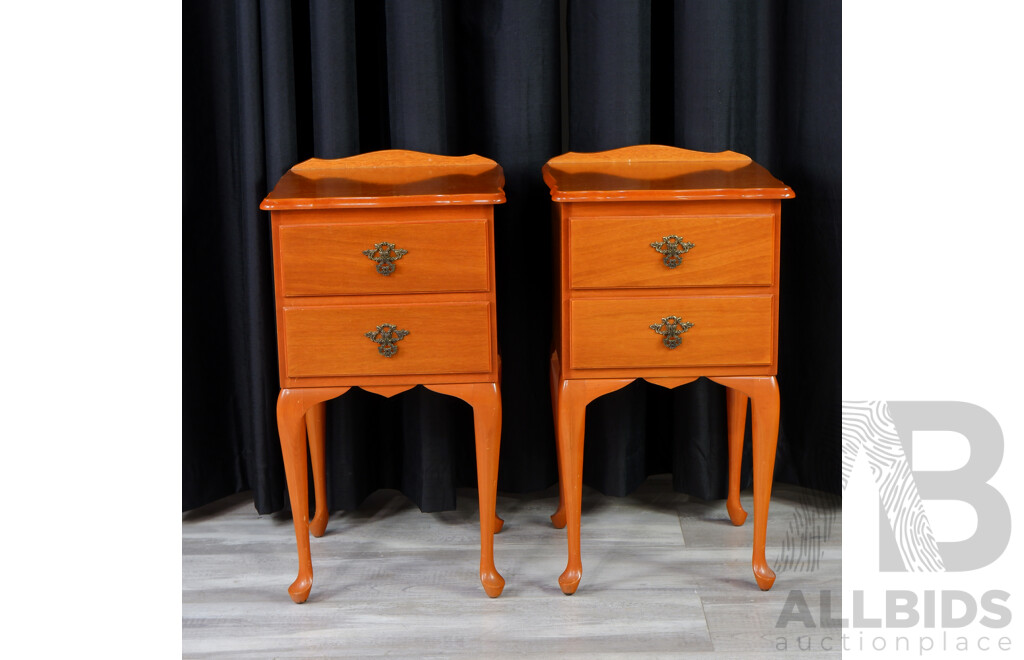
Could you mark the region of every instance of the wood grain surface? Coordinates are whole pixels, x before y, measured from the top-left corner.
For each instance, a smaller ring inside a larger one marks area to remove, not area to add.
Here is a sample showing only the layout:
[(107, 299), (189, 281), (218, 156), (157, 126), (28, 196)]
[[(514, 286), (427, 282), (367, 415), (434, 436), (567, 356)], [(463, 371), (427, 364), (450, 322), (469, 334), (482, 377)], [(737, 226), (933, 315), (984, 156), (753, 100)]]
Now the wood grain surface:
[[(294, 377), (377, 375), (388, 374), (485, 373), (491, 371), (491, 347), (490, 304), (486, 302), (342, 306), (334, 307), (285, 307), (283, 311), (287, 340), (288, 375)], [(364, 335), (386, 322), (410, 333), (395, 343), (398, 350), (392, 357), (384, 357), (378, 351), (378, 345)]]
[[(282, 226), (279, 231), (284, 296), (410, 293), (462, 291), (486, 291), (488, 287), (487, 220), (480, 218), (476, 220), (405, 221), (392, 223), (292, 225)], [(379, 273), (376, 262), (363, 253), (384, 241), (408, 252), (392, 262), (395, 270), (387, 275)]]
[[(750, 295), (746, 296), (718, 297), (633, 298), (573, 300), (570, 304), (570, 362), (573, 369), (603, 368), (762, 365), (771, 364), (773, 349), (772, 317), (773, 295)], [(682, 342), (677, 348), (669, 349), (664, 345), (662, 336), (649, 327), (653, 324), (661, 324), (663, 318), (674, 315), (695, 325), (680, 335)]]
[(646, 200), (752, 199), (780, 199), (794, 197), (792, 190), (747, 156), (733, 152), (707, 153), (660, 145), (638, 145), (588, 154), (571, 152), (551, 159), (542, 169), (543, 177), (550, 188), (552, 199), (557, 202)]
[(293, 167), (280, 180), (259, 207), (264, 210), (287, 210), (317, 208), (390, 207), (465, 204), (496, 204), (505, 202), (503, 170), (492, 160), (475, 155), (452, 157), (401, 150), (385, 150), (334, 160), (310, 159)]
[[(570, 218), (569, 235), (572, 271), (570, 275), (572, 288), (666, 287), (768, 285), (773, 283), (774, 261), (774, 217), (767, 215), (738, 216), (702, 215), (700, 216)], [(673, 235), (694, 246), (681, 255), (682, 262), (672, 268), (665, 264), (664, 255), (651, 246), (652, 242), (663, 243), (665, 238)]]

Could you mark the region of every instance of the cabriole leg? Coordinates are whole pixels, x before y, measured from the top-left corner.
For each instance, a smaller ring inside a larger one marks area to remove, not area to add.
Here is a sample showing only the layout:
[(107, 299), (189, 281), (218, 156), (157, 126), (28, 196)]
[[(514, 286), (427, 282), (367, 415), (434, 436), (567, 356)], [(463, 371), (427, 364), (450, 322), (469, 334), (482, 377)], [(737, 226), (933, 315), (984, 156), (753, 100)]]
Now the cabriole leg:
[(473, 403), (476, 446), (481, 537), (480, 580), (487, 595), (493, 598), (501, 595), (505, 582), (496, 569), (493, 556), (494, 535), (504, 524), (496, 515), (496, 497), (500, 451), (501, 411), (500, 393), (497, 384), (474, 385), (475, 395)]
[(567, 530), (568, 552), (567, 566), (558, 580), (561, 590), (568, 596), (577, 590), (582, 574), (580, 540), (583, 452), (586, 402), (584, 398), (585, 382), (577, 380), (565, 380), (557, 397), (557, 442), (561, 497), (560, 506)]
[(716, 377), (710, 379), (727, 387), (739, 390), (750, 398), (752, 414), (753, 470), (754, 492), (754, 533), (752, 567), (758, 586), (763, 590), (770, 590), (775, 580), (775, 574), (767, 564), (765, 553), (767, 524), (778, 434), (780, 397), (775, 376), (758, 377)]
[[(284, 389), (280, 392), (277, 407), (277, 419), (283, 459), (295, 530), (299, 563), (298, 576), (288, 590), (293, 602), (304, 603), (308, 597), (312, 584), (312, 568), (309, 537), (310, 531), (308, 503), (308, 485), (306, 456), (308, 419), (304, 422), (307, 411), (320, 405), (322, 412), (322, 402), (344, 394), (349, 387), (334, 388)], [(320, 453), (321, 477), (323, 477), (323, 454), (321, 449)], [(318, 491), (317, 507), (324, 500)], [(313, 413), (314, 429), (318, 413)], [(321, 446), (323, 436), (321, 422), (320, 427)], [(314, 470), (317, 461), (314, 457)]]
[[(558, 430), (558, 392), (560, 383), (559, 376), (559, 366), (557, 353), (553, 353), (550, 362), (550, 389), (552, 405), (552, 411), (555, 423), (555, 432), (557, 438)], [(563, 529), (566, 525), (564, 481), (561, 477), (559, 480), (559, 499), (558, 506), (555, 512), (550, 516), (553, 526), (558, 529)], [(559, 467), (559, 472), (561, 475), (561, 462), (560, 453), (556, 451), (556, 456)]]
[(501, 406), (500, 389), (496, 383), (473, 383), (475, 384), (427, 385), (428, 389), (460, 398), (473, 407), (478, 481), (479, 515), (481, 535), (480, 580), (487, 595), (493, 598), (501, 594), (506, 583), (497, 570), (494, 563), (494, 535), (503, 525), (503, 521), (496, 516), (496, 495), (500, 452), (501, 416)]
[(315, 537), (321, 537), (325, 532), (329, 515), (326, 494), (325, 431), (326, 403), (320, 402), (310, 407), (305, 415), (305, 419), (313, 477), (316, 506), (315, 514), (309, 525), (309, 531)]
[(312, 567), (310, 551), (308, 513), (308, 491), (306, 457), (306, 430), (303, 423), (304, 408), (301, 394), (293, 390), (284, 389), (280, 393), (277, 409), (278, 426), (297, 545), (299, 565), (297, 578), (288, 589), (290, 597), (297, 603), (305, 602), (310, 592), (312, 584)]
[(568, 545), (568, 560), (566, 569), (559, 578), (559, 584), (564, 594), (571, 595), (577, 590), (582, 574), (580, 538), (585, 422), (586, 405), (600, 396), (623, 388), (635, 379), (571, 379), (562, 381), (557, 396), (557, 423), (556, 430), (560, 481), (561, 501), (560, 509), (564, 508)]
[(740, 500), (740, 486), (743, 446), (748, 398), (746, 394), (732, 388), (726, 389), (727, 408), (728, 446), (728, 496), (726, 505), (731, 522), (738, 527), (746, 521), (747, 513), (742, 507)]
[(780, 402), (779, 393), (775, 376), (759, 381), (756, 394), (751, 392), (752, 412), (753, 460), (754, 497), (754, 543), (752, 565), (756, 581), (762, 590), (769, 590), (775, 581), (775, 574), (768, 565), (765, 556), (766, 533), (778, 435)]

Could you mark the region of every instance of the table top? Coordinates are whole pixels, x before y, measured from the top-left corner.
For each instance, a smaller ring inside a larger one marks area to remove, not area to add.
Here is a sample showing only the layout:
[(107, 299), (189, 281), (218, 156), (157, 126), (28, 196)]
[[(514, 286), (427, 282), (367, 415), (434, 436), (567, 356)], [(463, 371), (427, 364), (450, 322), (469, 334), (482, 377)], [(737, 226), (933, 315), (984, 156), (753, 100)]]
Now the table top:
[(402, 150), (385, 150), (332, 160), (313, 158), (292, 167), (280, 180), (259, 207), (264, 210), (289, 210), (358, 207), (387, 207), (441, 204), (498, 204), (506, 201), (503, 190), (504, 178), (502, 169), (495, 161), (476, 155), (453, 157)]
[(543, 168), (543, 176), (551, 191), (552, 200), (559, 202), (590, 201), (656, 201), (724, 199), (781, 199), (795, 197), (792, 190), (747, 156), (730, 151), (710, 153), (659, 145), (639, 145), (601, 152), (587, 153), (570, 152), (551, 159)]

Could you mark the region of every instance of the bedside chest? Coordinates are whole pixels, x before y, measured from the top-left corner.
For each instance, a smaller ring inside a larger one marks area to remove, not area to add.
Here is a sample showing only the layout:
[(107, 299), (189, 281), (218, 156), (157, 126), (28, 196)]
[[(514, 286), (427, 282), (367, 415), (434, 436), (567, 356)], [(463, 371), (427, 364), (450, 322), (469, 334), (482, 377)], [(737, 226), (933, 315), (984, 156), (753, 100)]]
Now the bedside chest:
[[(291, 168), (259, 207), (271, 211), (280, 383), (277, 416), (299, 556), (298, 577), (288, 590), (294, 602), (305, 602), (312, 585), (309, 533), (321, 537), (327, 525), (325, 468), (324, 403), (355, 387), (389, 397), (418, 385), (465, 400), (473, 408), (480, 509), (481, 545), (480, 578), (487, 595), (497, 597), (505, 584), (493, 563), (493, 534), (503, 526), (495, 511), (501, 420), (498, 355), (496, 337), (493, 205), (504, 202), (502, 169), (494, 161), (477, 156), (448, 157), (392, 149), (336, 160), (310, 159)], [(308, 520), (307, 433), (317, 512)]]
[(727, 507), (733, 524), (742, 524), (746, 516), (739, 502), (739, 472), (748, 397), (752, 408), (754, 490), (754, 542), (752, 566), (758, 586), (769, 590), (776, 577), (765, 561), (766, 526), (778, 429), (779, 393), (776, 381), (779, 283), (780, 200), (793, 197), (792, 191), (749, 158), (733, 152), (705, 153), (651, 144), (597, 153), (568, 153), (550, 160), (542, 169), (554, 203), (554, 227), (560, 295), (556, 295), (554, 346), (551, 363), (552, 400), (556, 415), (561, 504), (551, 519), (556, 527), (568, 526), (568, 565), (559, 580), (563, 593), (574, 594), (581, 578), (580, 519), (585, 408), (590, 401), (639, 379), (670, 389), (704, 376), (727, 387), (730, 486)]

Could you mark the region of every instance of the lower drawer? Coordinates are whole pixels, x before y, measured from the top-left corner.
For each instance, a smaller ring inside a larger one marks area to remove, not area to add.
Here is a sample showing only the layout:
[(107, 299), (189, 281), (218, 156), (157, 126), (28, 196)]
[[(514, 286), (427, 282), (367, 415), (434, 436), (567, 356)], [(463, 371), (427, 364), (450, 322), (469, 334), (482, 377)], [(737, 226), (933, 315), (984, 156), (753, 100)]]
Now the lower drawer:
[[(482, 373), (491, 371), (492, 337), (490, 306), (487, 302), (321, 307), (283, 307), (287, 375), (291, 378), (375, 375)], [(377, 329), (386, 324), (393, 326), (391, 331), (386, 327)]]
[(773, 358), (773, 295), (752, 296), (647, 298), (639, 299), (579, 299), (570, 301), (570, 367), (576, 369), (606, 368), (770, 365)]

